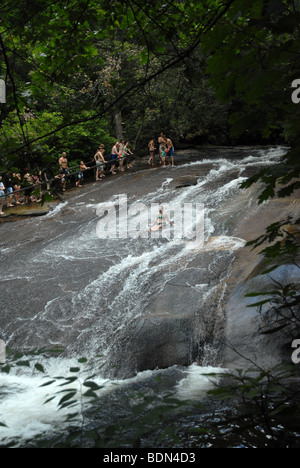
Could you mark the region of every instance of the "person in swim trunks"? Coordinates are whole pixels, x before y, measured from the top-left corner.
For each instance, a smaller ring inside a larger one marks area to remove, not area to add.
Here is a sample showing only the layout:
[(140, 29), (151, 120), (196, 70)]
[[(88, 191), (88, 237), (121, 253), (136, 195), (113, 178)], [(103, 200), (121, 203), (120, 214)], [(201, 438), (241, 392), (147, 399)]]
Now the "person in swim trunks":
[(96, 182), (104, 177), (105, 177), (104, 172), (105, 164), (106, 162), (104, 158), (104, 151), (105, 153), (104, 145), (100, 145), (94, 157), (94, 159), (96, 163)]
[(80, 163), (80, 167), (77, 178), (76, 185), (78, 187), (82, 188), (82, 182), (84, 178), (84, 171), (88, 169), (82, 160)]
[[(169, 159), (169, 167), (171, 164), (172, 161), (172, 167), (174, 167), (175, 166), (174, 161), (174, 146), (172, 140), (169, 138), (168, 137), (166, 141), (167, 147), (167, 156)], [(170, 161), (171, 159), (171, 163)]]
[(110, 158), (112, 162), (112, 165), (110, 171), (114, 176), (116, 174), (115, 170), (116, 162), (118, 158), (119, 154), (118, 149), (119, 144), (120, 143), (116, 142), (111, 151), (111, 158)]
[(66, 181), (66, 177), (67, 177), (69, 173), (68, 168), (68, 161), (67, 157), (66, 152), (63, 152), (62, 155), (59, 160), (60, 172), (62, 174), (64, 174), (63, 187), (63, 191), (65, 191), (67, 182)]

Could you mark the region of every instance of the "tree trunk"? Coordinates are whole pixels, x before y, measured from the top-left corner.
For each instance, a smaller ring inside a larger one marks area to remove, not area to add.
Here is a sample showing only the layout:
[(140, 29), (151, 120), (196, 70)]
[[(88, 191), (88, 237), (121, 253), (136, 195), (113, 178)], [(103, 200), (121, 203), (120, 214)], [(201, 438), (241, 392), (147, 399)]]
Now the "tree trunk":
[(122, 119), (122, 115), (121, 111), (114, 113), (114, 127), (116, 138), (119, 141), (123, 140), (123, 134)]

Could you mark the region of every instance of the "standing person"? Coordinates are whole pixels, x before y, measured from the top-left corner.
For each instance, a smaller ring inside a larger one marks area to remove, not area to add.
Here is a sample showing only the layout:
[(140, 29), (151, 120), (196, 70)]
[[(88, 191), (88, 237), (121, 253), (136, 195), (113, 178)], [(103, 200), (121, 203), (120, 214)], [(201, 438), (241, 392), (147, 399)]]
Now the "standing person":
[(14, 185), (12, 180), (12, 176), (9, 174), (7, 174), (6, 181), (7, 195), (8, 193), (7, 202), (7, 207), (13, 207), (14, 205), (12, 204), (13, 194), (14, 189), (13, 188)]
[(170, 160), (171, 158), (172, 166), (173, 167), (175, 166), (174, 161), (174, 146), (172, 140), (169, 138), (167, 138), (166, 141), (167, 145), (169, 162), (169, 166), (171, 165)]
[(114, 176), (116, 174), (115, 170), (116, 162), (118, 158), (118, 148), (119, 144), (117, 141), (112, 148), (111, 153), (111, 157), (112, 165), (110, 171)]
[(130, 169), (132, 167), (131, 160), (131, 155), (133, 155), (133, 153), (130, 149), (130, 144), (128, 140), (125, 144), (125, 150), (124, 148), (125, 154), (127, 169)]
[(159, 146), (159, 150), (160, 164), (164, 163), (163, 162), (162, 157), (162, 148), (163, 146), (165, 151), (166, 141), (164, 134), (163, 135), (162, 131), (158, 139)]
[(80, 167), (77, 178), (76, 186), (82, 188), (81, 182), (82, 183), (84, 177), (83, 172), (83, 171), (88, 169), (82, 160), (80, 163)]
[(126, 170), (123, 167), (125, 156), (125, 142), (123, 139), (119, 145), (119, 150), (118, 148), (119, 156), (119, 172), (123, 172)]
[(4, 215), (3, 208), (3, 201), (5, 198), (5, 191), (4, 193), (5, 187), (2, 181), (2, 176), (0, 176), (0, 215)]
[(53, 186), (54, 192), (61, 200), (61, 194), (63, 190), (63, 181), (64, 175), (63, 175), (60, 170), (59, 173), (54, 177), (53, 182)]
[(33, 188), (36, 194), (39, 189), (39, 196), (37, 197), (36, 195), (32, 197), (32, 201), (36, 202), (40, 202), (42, 198), (42, 190), (41, 192), (42, 187), (43, 186), (39, 185), (41, 181), (40, 179), (41, 177), (41, 172), (39, 168), (37, 168), (32, 176), (33, 183), (35, 187)]
[(16, 193), (15, 194), (15, 201), (16, 205), (20, 205), (21, 204), (19, 200), (21, 187), (21, 177), (19, 173), (14, 172), (12, 175), (13, 187)]
[(125, 147), (126, 160), (127, 164), (127, 169), (129, 169), (133, 167), (131, 161), (131, 157), (133, 154), (133, 153), (130, 149), (130, 143), (128, 142), (126, 142)]
[(148, 143), (149, 153), (150, 151), (150, 157), (148, 161), (149, 166), (150, 165), (154, 165), (156, 163), (154, 163), (155, 147), (154, 139), (150, 139), (152, 140)]
[(104, 158), (104, 151), (105, 153), (104, 145), (100, 145), (94, 157), (94, 158), (96, 165), (96, 182), (104, 177), (105, 177), (104, 172), (104, 163), (106, 163), (105, 159)]
[(59, 160), (60, 172), (61, 174), (65, 176), (63, 179), (63, 191), (67, 190), (66, 189), (66, 178), (69, 172), (68, 171), (68, 160), (66, 156), (66, 152), (63, 152), (62, 155)]
[(23, 188), (25, 188), (24, 195), (24, 203), (27, 204), (31, 201), (31, 196), (33, 189), (32, 184), (33, 186), (33, 181), (32, 177), (27, 169), (25, 169), (25, 174), (23, 178), (22, 187)]
[(162, 166), (165, 167), (166, 165), (166, 149), (164, 145), (161, 145), (161, 150), (160, 148), (161, 154), (160, 153), (161, 162)]

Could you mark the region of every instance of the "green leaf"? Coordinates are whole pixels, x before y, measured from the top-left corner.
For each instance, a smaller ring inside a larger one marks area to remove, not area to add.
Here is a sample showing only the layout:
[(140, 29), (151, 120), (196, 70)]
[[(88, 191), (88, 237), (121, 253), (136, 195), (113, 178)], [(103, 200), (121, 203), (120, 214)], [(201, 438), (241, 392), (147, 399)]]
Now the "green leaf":
[(20, 361), (16, 362), (16, 365), (22, 367), (30, 367), (30, 362), (26, 360), (27, 361)]
[(89, 397), (94, 399), (98, 399), (98, 395), (91, 389), (88, 390), (88, 391), (83, 394), (83, 396)]
[(264, 331), (261, 332), (262, 335), (268, 335), (273, 334), (285, 328), (290, 324), (287, 323), (285, 323), (281, 325), (268, 330)]
[(39, 371), (40, 372), (44, 373), (44, 371), (45, 373), (44, 368), (41, 364), (37, 363), (35, 365), (35, 369)]
[(50, 385), (56, 382), (56, 380), (52, 380), (48, 381), (45, 383), (39, 386), (41, 387), (45, 387)]
[(85, 381), (83, 384), (83, 386), (87, 387), (93, 390), (99, 390), (103, 388), (102, 386), (98, 386), (95, 382), (91, 381)]
[(61, 406), (65, 403), (70, 400), (75, 396), (77, 392), (76, 391), (72, 391), (68, 393), (63, 397), (62, 397), (58, 404), (60, 406)]
[(82, 363), (80, 364), (87, 363), (88, 362), (87, 358), (83, 358), (85, 357), (78, 359), (78, 363)]
[(248, 305), (247, 307), (249, 308), (260, 307), (268, 303), (270, 303), (270, 299), (266, 299), (268, 300), (261, 301), (254, 304)]

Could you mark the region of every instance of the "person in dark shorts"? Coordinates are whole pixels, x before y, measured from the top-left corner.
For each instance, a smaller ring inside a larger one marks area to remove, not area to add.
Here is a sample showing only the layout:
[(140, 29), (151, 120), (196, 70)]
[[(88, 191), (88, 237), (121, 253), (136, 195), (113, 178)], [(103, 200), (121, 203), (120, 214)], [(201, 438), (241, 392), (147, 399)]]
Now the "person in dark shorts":
[(111, 154), (111, 158), (112, 165), (110, 171), (114, 176), (116, 174), (115, 169), (117, 160), (118, 160), (119, 155), (118, 148), (119, 144), (117, 141), (113, 147), (112, 146)]

